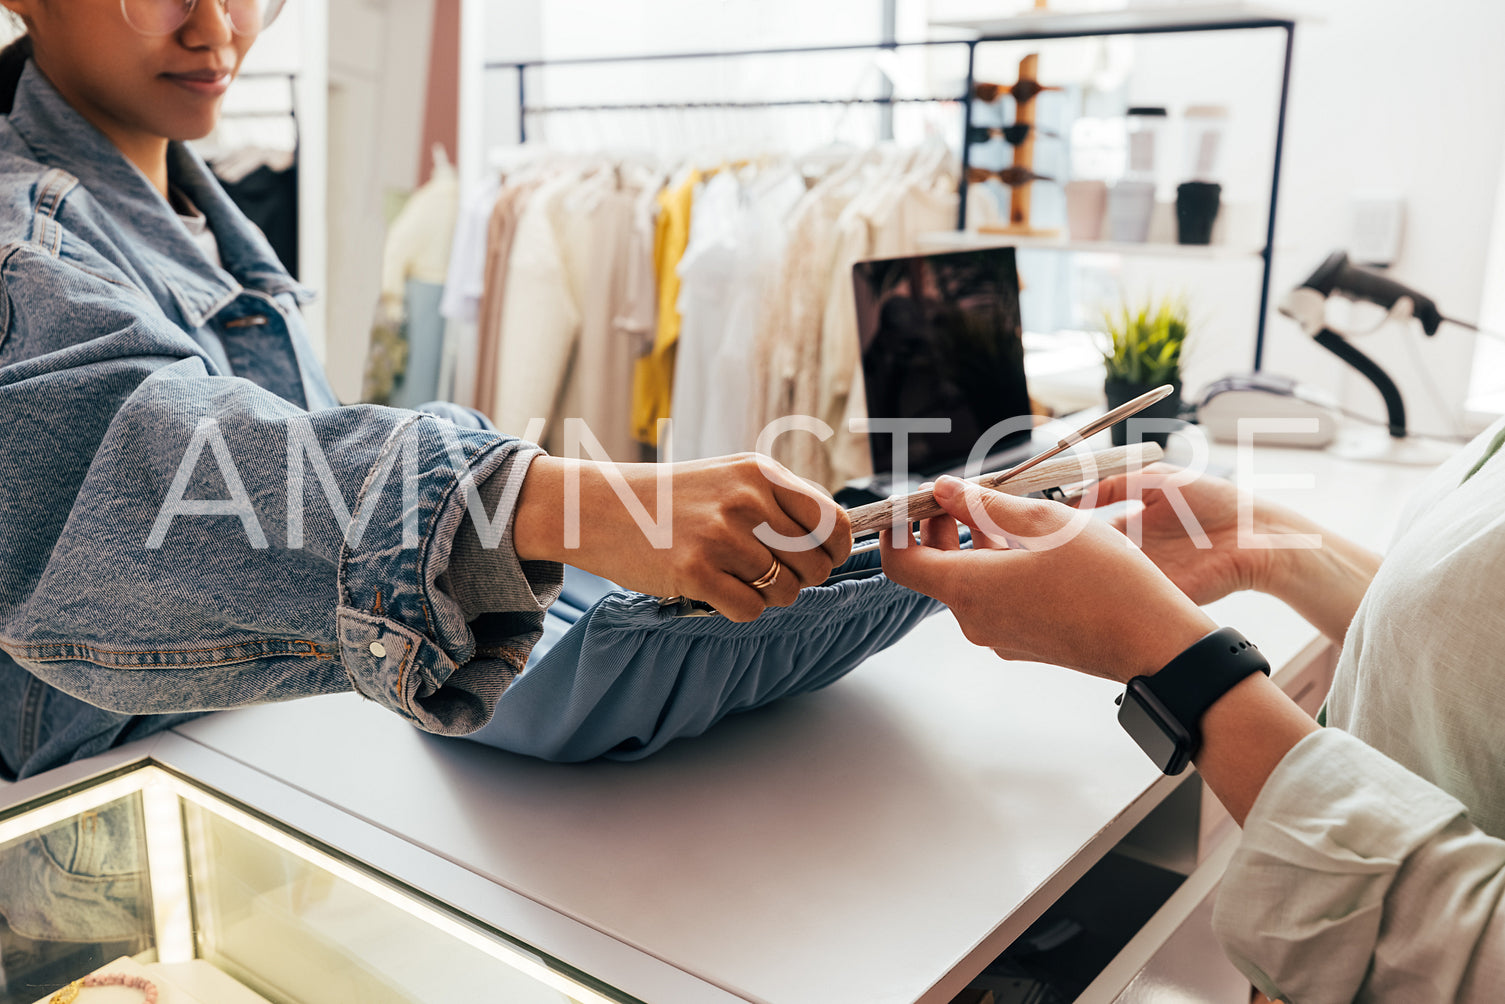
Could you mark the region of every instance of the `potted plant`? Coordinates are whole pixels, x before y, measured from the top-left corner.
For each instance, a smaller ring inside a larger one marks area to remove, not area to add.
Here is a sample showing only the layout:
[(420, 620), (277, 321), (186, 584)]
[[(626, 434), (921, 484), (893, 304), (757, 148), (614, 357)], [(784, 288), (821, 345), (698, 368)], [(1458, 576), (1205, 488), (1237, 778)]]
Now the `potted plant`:
[[(1103, 351), (1106, 369), (1105, 390), (1109, 408), (1116, 407), (1147, 391), (1168, 383), (1174, 387), (1173, 393), (1140, 413), (1136, 418), (1178, 418), (1181, 401), (1181, 359), (1188, 330), (1187, 307), (1183, 298), (1167, 297), (1149, 301), (1137, 307), (1125, 303), (1116, 311), (1104, 312), (1103, 325), (1108, 342)], [(1128, 439), (1128, 421), (1113, 427), (1113, 443), (1124, 446)], [(1157, 432), (1135, 437), (1165, 446), (1169, 432)]]

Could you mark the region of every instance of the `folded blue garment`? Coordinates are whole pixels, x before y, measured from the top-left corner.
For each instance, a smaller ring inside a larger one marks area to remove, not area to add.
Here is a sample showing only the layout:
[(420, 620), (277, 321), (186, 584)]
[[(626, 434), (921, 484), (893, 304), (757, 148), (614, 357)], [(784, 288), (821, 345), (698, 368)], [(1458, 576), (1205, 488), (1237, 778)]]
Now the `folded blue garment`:
[(736, 623), (719, 616), (683, 616), (683, 607), (664, 607), (657, 598), (625, 591), (592, 574), (567, 567), (562, 595), (548, 611), (543, 634), (524, 671), (502, 696), (490, 722), (466, 740), (546, 759), (571, 762), (603, 757), (627, 761), (646, 757), (677, 737), (700, 735), (725, 716), (828, 685), (912, 630), (921, 620), (941, 609), (939, 603), (889, 581), (880, 571), (877, 551), (856, 555), (824, 584), (804, 590), (793, 606), (770, 609), (752, 623)]

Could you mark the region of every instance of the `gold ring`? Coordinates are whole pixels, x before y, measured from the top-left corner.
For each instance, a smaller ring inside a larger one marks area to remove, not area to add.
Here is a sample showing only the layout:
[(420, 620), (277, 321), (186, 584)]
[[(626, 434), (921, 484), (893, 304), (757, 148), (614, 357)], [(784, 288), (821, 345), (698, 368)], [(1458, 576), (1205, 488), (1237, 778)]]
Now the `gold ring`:
[(747, 583), (748, 585), (756, 590), (763, 590), (773, 585), (778, 578), (781, 567), (779, 560), (775, 557), (769, 570), (762, 576), (756, 580)]

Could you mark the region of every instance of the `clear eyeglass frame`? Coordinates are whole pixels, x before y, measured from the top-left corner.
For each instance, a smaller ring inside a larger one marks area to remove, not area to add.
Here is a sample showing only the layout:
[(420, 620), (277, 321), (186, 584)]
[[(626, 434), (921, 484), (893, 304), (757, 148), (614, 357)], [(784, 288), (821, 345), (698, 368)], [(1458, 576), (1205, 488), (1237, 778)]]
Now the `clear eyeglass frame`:
[[(200, 0), (120, 0), (123, 18), (132, 29), (141, 34), (152, 37), (166, 36), (178, 31), (189, 19)], [(233, 33), (243, 36), (255, 36), (271, 25), (285, 6), (286, 0), (217, 0), (228, 17)]]

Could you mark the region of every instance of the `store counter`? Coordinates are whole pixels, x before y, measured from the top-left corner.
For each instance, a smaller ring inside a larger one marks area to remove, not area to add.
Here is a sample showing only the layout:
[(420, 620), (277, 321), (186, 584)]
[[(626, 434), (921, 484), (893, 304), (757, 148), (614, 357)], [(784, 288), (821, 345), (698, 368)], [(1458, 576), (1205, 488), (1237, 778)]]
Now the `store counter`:
[[(1152, 859), (1165, 825), (1140, 824), (1187, 779), (1162, 777), (1115, 722), (1118, 686), (1055, 667), (1004, 662), (966, 642), (952, 617), (941, 614), (831, 688), (726, 720), (709, 733), (636, 763), (549, 764), (423, 733), (351, 694), (219, 714), (189, 724), (156, 742), (64, 769), (65, 781), (145, 755), (236, 801), (632, 997), (648, 1001), (948, 1002), (1115, 847)], [(1343, 462), (1321, 453), (1270, 450), (1256, 454), (1254, 477), (1306, 475), (1317, 484), (1261, 491), (1370, 546), (1382, 548), (1406, 499), (1425, 471)], [(1216, 620), (1240, 627), (1268, 656), (1284, 684), (1331, 664), (1331, 648), (1287, 607), (1267, 597), (1239, 594), (1208, 608)], [(1189, 826), (1186, 872), (1222, 867), (1233, 831), (1192, 799)], [(1120, 957), (1092, 991), (1111, 1001), (1146, 968)], [(1182, 911), (1189, 918), (1206, 904), (1201, 894)], [(1203, 874), (1195, 888), (1210, 892), (1217, 876)], [(1142, 963), (1153, 959), (1157, 945), (1138, 945)], [(31, 796), (49, 779), (19, 785)]]

